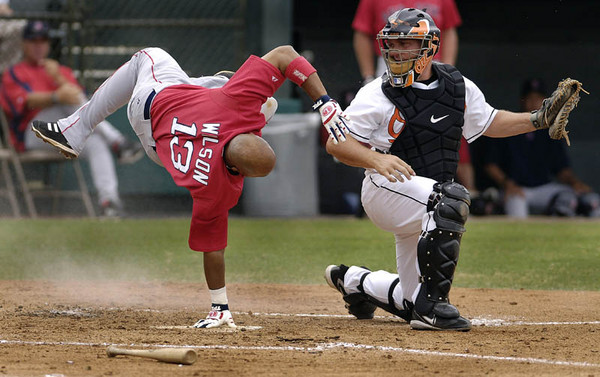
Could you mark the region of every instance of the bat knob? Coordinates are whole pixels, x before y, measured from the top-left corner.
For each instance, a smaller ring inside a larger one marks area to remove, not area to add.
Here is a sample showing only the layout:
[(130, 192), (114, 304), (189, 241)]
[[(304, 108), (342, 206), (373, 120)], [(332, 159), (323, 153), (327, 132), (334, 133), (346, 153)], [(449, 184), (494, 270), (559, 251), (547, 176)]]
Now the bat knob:
[(108, 357), (115, 357), (116, 355), (116, 351), (115, 353), (116, 348), (113, 346), (109, 346), (106, 351)]

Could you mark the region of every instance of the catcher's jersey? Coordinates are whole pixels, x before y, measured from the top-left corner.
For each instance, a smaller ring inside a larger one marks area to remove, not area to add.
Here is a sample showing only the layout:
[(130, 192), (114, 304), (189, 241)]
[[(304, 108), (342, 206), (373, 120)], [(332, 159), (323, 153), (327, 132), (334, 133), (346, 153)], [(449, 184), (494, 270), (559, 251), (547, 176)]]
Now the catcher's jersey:
[(228, 211), (237, 203), (242, 191), (244, 177), (232, 174), (227, 170), (223, 157), (223, 148), (235, 135), (251, 132), (259, 135), (266, 122), (265, 117), (261, 112), (261, 106), (281, 85), (286, 79), (276, 67), (256, 56), (251, 56), (224, 87), (215, 89), (209, 89), (194, 85), (174, 85), (161, 90), (153, 101), (150, 113), (157, 154), (177, 185), (187, 188), (193, 198), (193, 210), (189, 241), (190, 248), (199, 251), (213, 251), (225, 248), (227, 241), (227, 223)]
[[(405, 124), (404, 120), (396, 111), (396, 107), (384, 94), (382, 90), (382, 78), (377, 78), (359, 90), (355, 98), (345, 112), (352, 119), (348, 127), (352, 136), (359, 141), (367, 144), (383, 152), (388, 152), (394, 140), (401, 132)], [(464, 116), (463, 135), (467, 141), (471, 142), (483, 134), (496, 115), (497, 111), (487, 103), (481, 90), (470, 80), (464, 77), (466, 93), (465, 98), (466, 106)], [(439, 85), (437, 80), (428, 85), (418, 82), (411, 84), (416, 88), (427, 90), (435, 88)], [(431, 126), (435, 128), (435, 125), (444, 114), (439, 114), (438, 118), (431, 116)]]

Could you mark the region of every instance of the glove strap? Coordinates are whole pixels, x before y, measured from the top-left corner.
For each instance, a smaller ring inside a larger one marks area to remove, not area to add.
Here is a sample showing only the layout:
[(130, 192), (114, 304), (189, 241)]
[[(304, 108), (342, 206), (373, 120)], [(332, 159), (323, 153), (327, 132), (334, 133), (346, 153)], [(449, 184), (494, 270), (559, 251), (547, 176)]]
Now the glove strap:
[(542, 128), (542, 124), (539, 122), (538, 118), (538, 114), (539, 110), (536, 110), (532, 111), (530, 116), (530, 120), (535, 128), (538, 129)]
[(328, 95), (323, 95), (316, 100), (312, 106), (313, 111), (317, 111), (321, 106), (328, 102), (332, 100)]

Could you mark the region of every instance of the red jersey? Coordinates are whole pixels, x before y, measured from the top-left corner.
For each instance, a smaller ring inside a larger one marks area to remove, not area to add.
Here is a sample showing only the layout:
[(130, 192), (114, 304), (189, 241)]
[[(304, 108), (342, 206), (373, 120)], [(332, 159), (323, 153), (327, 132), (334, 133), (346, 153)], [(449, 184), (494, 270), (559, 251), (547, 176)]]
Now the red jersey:
[[(3, 73), (2, 80), (2, 86), (0, 90), (0, 103), (9, 121), (11, 132), (11, 139), (17, 150), (24, 151), (24, 136), (29, 124), (41, 110), (41, 108), (32, 109), (27, 106), (27, 96), (33, 92), (52, 92), (59, 88), (54, 81), (48, 74), (43, 66), (36, 65), (23, 61), (16, 64)], [(74, 84), (79, 85), (76, 80), (71, 69), (61, 65), (59, 69), (61, 74), (70, 82)]]
[(262, 104), (281, 86), (285, 78), (277, 68), (257, 56), (250, 56), (225, 86), (214, 90), (192, 85), (176, 85), (165, 88), (156, 95), (151, 107), (151, 119), (157, 154), (177, 185), (188, 189), (193, 199), (193, 210), (189, 240), (190, 249), (204, 252), (220, 250), (227, 246), (227, 225), (228, 211), (237, 204), (243, 185), (243, 177), (229, 172), (223, 158), (224, 146), (236, 135), (250, 132), (259, 135), (266, 122), (264, 115), (260, 112)]
[[(374, 42), (374, 49), (377, 55), (382, 55), (375, 37), (385, 25), (389, 16), (400, 9), (409, 8), (426, 9), (426, 11), (433, 19), (437, 26), (442, 32), (446, 29), (460, 26), (462, 21), (454, 0), (360, 0), (352, 25), (353, 29), (367, 34), (373, 36)], [(440, 43), (440, 51), (443, 47), (443, 43)], [(438, 52), (435, 57), (442, 56)]]

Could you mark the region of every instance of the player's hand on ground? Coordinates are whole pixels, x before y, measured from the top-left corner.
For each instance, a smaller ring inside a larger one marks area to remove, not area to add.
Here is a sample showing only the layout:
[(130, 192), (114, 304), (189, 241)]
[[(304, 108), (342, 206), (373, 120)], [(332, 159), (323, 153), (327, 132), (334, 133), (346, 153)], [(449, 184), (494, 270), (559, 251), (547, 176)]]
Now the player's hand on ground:
[(340, 141), (344, 142), (346, 139), (346, 135), (349, 132), (347, 126), (350, 120), (349, 116), (345, 115), (337, 102), (327, 96), (322, 96), (317, 100), (313, 106), (313, 110), (318, 110), (321, 116), (323, 125), (329, 134), (335, 144), (336, 144)]
[(388, 154), (381, 154), (376, 152), (377, 154), (375, 160), (373, 161), (374, 169), (380, 174), (386, 177), (390, 182), (394, 182), (398, 181), (403, 182), (407, 179), (410, 180), (412, 176), (416, 175), (416, 174), (410, 165), (401, 159), (394, 155)]
[(213, 306), (207, 317), (196, 322), (193, 326), (195, 328), (213, 328), (220, 327), (225, 325), (231, 328), (236, 328), (231, 312), (228, 310), (220, 310)]

